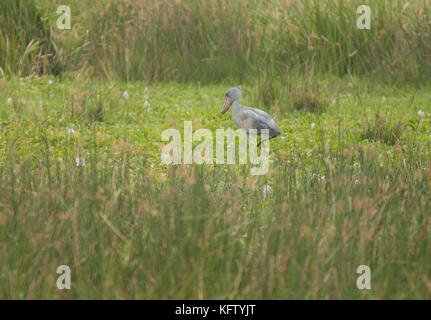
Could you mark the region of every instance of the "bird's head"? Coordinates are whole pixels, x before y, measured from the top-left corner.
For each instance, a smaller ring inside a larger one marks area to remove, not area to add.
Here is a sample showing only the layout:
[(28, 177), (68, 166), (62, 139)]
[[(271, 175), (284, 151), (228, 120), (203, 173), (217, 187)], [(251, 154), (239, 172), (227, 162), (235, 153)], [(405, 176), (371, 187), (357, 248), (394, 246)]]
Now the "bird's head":
[(223, 114), (227, 112), (234, 101), (240, 101), (241, 99), (241, 86), (236, 86), (238, 87), (233, 87), (227, 90), (225, 94), (225, 97), (223, 106), (221, 110), (221, 114)]

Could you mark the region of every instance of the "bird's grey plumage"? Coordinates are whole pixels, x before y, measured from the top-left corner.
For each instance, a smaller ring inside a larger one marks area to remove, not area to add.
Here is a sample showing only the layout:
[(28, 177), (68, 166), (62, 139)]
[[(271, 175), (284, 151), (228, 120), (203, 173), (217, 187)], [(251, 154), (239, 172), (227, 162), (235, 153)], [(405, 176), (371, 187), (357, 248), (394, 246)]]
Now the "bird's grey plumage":
[(232, 112), (234, 120), (237, 126), (241, 129), (245, 130), (249, 134), (249, 129), (257, 129), (257, 135), (261, 135), (261, 129), (268, 129), (269, 133), (269, 139), (276, 137), (282, 133), (279, 127), (276, 123), (265, 111), (240, 105), (241, 95), (241, 87), (233, 87), (226, 91), (225, 96), (225, 101), (223, 107), (221, 111), (222, 114), (228, 111), (229, 108), (232, 104)]
[(273, 119), (265, 112), (261, 110), (255, 108), (251, 108), (243, 106), (241, 111), (239, 115), (240, 119), (240, 125), (234, 118), (234, 120), (238, 127), (240, 127), (242, 123), (248, 121), (250, 118), (252, 122), (251, 124), (251, 128), (257, 129), (259, 133), (263, 129), (268, 129), (270, 138), (276, 137), (282, 133), (279, 127)]

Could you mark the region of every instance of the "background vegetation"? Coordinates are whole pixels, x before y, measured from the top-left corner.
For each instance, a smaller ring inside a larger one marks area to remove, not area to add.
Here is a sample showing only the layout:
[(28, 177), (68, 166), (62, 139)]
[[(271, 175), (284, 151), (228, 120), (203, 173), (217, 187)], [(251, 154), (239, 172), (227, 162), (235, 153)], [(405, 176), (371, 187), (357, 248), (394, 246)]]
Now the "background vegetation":
[[(356, 26), (356, 8), (363, 3), (355, 0), (347, 1), (311, 1), (283, 0), (271, 1), (245, 0), (230, 2), (219, 0), (202, 1), (198, 0), (181, 1), (156, 0), (142, 1), (130, 0), (110, 1), (59, 1), (4, 0), (1, 5), (3, 14), (0, 21), (1, 32), (0, 43), (0, 67), (8, 74), (13, 73), (28, 74), (33, 71), (58, 74), (62, 70), (74, 70), (79, 67), (92, 74), (124, 80), (171, 80), (215, 82), (225, 79), (241, 81), (265, 77), (281, 77), (294, 71), (342, 76), (350, 75), (378, 77), (390, 81), (421, 81), (430, 77), (431, 31), (430, 15), (431, 5), (428, 1), (377, 1), (369, 3), (372, 16), (372, 30), (359, 30)], [(58, 30), (56, 26), (57, 15), (56, 9), (59, 4), (68, 4), (71, 8), (73, 29), (69, 30)]]

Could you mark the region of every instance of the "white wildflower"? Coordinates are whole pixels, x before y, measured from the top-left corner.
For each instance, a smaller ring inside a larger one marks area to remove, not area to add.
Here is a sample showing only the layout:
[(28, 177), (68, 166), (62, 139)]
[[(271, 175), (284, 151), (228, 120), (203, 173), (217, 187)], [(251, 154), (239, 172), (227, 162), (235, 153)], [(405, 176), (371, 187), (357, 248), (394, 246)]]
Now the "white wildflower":
[(265, 184), (267, 185), (264, 185), (263, 190), (264, 198), (265, 198), (271, 194), (272, 193), (271, 189), (272, 189), (269, 185)]
[(85, 164), (85, 159), (81, 157), (76, 157), (76, 166), (84, 166)]
[(318, 180), (322, 181), (326, 181), (324, 180), (326, 179), (324, 175), (321, 175), (317, 173), (313, 173), (311, 176), (311, 180), (315, 180), (320, 181)]

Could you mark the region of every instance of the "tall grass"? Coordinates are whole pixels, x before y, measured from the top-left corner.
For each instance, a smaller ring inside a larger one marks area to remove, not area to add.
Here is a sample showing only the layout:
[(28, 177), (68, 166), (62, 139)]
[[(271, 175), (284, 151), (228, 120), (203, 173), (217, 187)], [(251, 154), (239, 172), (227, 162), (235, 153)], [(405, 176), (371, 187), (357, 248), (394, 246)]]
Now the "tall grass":
[[(408, 152), (398, 157), (389, 156), (384, 167), (380, 166), (377, 156), (370, 148), (358, 147), (339, 155), (338, 151), (322, 151), (319, 157), (305, 163), (301, 151), (292, 150), (292, 162), (279, 161), (272, 170), (273, 180), (271, 194), (262, 194), (265, 177), (258, 178), (226, 168), (186, 167), (172, 167), (166, 175), (155, 175), (145, 169), (131, 171), (127, 151), (117, 162), (101, 157), (95, 146), (85, 166), (76, 166), (73, 159), (67, 158), (61, 163), (48, 156), (37, 161), (32, 157), (16, 165), (13, 147), (9, 151), (7, 161), (0, 164), (0, 249), (1, 255), (0, 298), (94, 298), (197, 299), (376, 298), (429, 298), (431, 252), (429, 235), (431, 222), (427, 210), (431, 206), (429, 193), (431, 173), (428, 161)], [(56, 267), (63, 264), (70, 265), (72, 272), (72, 291), (63, 292), (55, 287)], [(361, 291), (356, 288), (356, 268), (364, 263), (372, 269), (372, 291)], [(308, 171), (310, 165), (319, 175), (318, 179)], [(51, 148), (47, 141), (46, 152)]]
[(367, 122), (364, 128), (359, 137), (361, 139), (367, 139), (370, 141), (379, 141), (386, 144), (393, 145), (401, 142), (401, 137), (407, 125), (401, 120), (397, 121), (395, 124), (391, 124), (392, 120), (390, 116), (387, 117), (390, 119), (385, 119), (385, 117), (378, 113), (376, 113), (374, 123)]
[(52, 41), (50, 30), (50, 26), (47, 22), (44, 13), (44, 9), (38, 7), (35, 1), (27, 0), (3, 0), (0, 4), (0, 43), (0, 75), (14, 73), (20, 76), (55, 72), (55, 52)]
[(99, 18), (98, 28), (91, 34), (93, 66), (99, 74), (113, 73), (123, 79), (170, 79), (212, 81), (230, 78), (240, 81), (262, 75), (279, 76), (292, 71), (326, 73), (342, 76), (348, 74), (365, 74), (378, 75), (387, 80), (392, 79), (410, 80), (414, 78), (425, 79), (423, 72), (429, 74), (430, 62), (426, 57), (431, 53), (431, 46), (424, 41), (430, 34), (430, 25), (427, 20), (431, 6), (428, 2), (382, 1), (371, 4), (372, 16), (372, 30), (359, 30), (356, 26), (356, 8), (362, 3), (355, 1), (272, 1), (241, 1), (229, 3), (218, 0), (204, 1), (157, 1), (150, 2), (125, 1), (113, 4)]
[[(125, 80), (173, 80), (211, 82), (231, 79), (239, 82), (262, 77), (270, 81), (289, 73), (371, 76), (388, 81), (424, 81), (431, 76), (430, 45), (431, 27), (429, 20), (431, 5), (428, 1), (393, 1), (387, 0), (370, 3), (372, 24), (371, 30), (359, 30), (356, 26), (356, 8), (363, 3), (355, 0), (345, 1), (285, 1), (281, 0), (265, 1), (244, 0), (233, 2), (218, 0), (203, 1), (199, 0), (183, 1), (154, 0), (150, 1), (125, 0), (115, 1), (106, 0), (99, 3), (88, 1), (69, 1), (72, 8), (72, 30), (58, 31), (55, 26), (55, 6), (57, 2), (52, 3), (41, 28), (50, 28), (53, 33), (52, 39), (58, 56), (65, 68), (71, 69), (82, 68), (91, 74)], [(28, 33), (35, 28), (34, 18), (25, 20), (24, 31), (5, 32), (9, 37), (15, 33), (22, 47), (8, 50), (19, 53), (35, 38)], [(24, 19), (16, 12), (12, 12), (9, 19), (4, 22), (6, 30), (14, 30), (10, 27)], [(20, 0), (18, 7), (33, 11), (31, 1)], [(51, 40), (49, 34), (39, 34), (35, 41), (47, 43)], [(8, 63), (7, 73), (20, 71), (14, 63)], [(6, 42), (4, 34), (0, 44), (0, 52), (5, 52)]]

